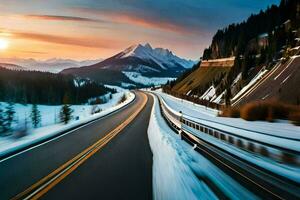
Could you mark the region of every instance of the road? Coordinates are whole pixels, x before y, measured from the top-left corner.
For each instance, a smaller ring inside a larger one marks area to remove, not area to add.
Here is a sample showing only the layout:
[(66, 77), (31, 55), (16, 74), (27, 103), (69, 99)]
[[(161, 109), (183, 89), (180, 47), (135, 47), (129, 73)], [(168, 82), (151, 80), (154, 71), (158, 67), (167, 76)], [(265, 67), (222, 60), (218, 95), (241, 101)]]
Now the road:
[(23, 199), (28, 197), (32, 198), (51, 199), (152, 199), (152, 155), (147, 136), (147, 130), (153, 101), (152, 97), (138, 92), (133, 103), (117, 112), (59, 138), (13, 157), (7, 160), (0, 162), (0, 199)]

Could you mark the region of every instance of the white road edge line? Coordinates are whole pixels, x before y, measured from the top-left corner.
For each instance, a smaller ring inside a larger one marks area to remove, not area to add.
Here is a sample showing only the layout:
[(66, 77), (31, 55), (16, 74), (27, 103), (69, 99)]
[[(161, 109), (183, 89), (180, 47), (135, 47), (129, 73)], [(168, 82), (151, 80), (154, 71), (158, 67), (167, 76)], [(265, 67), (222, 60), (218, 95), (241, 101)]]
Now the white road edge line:
[(34, 149), (51, 142), (56, 140), (69, 134), (87, 126), (94, 123), (98, 122), (100, 120), (104, 119), (117, 112), (121, 111), (127, 107), (136, 99), (136, 95), (134, 93), (135, 97), (132, 102), (130, 102), (124, 106), (119, 109), (116, 110), (95, 120), (71, 130), (65, 133), (60, 135), (54, 136), (54, 138), (45, 141), (39, 144), (35, 145), (31, 147), (21, 151), (17, 153), (7, 157), (1, 160), (0, 159), (0, 163), (4, 162), (12, 158), (20, 155)]

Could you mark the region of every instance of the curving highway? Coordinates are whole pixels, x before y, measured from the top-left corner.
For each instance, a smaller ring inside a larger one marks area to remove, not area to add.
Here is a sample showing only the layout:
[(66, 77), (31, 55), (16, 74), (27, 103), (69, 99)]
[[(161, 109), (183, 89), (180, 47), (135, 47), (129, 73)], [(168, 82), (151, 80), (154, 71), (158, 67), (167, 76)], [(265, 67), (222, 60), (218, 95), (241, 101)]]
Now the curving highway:
[(147, 129), (153, 101), (152, 97), (144, 94), (140, 92), (136, 92), (136, 99), (131, 104), (117, 112), (96, 121), (88, 125), (36, 147), (5, 160), (0, 161), (0, 199), (113, 199), (152, 199), (152, 155), (147, 136)]
[[(154, 99), (152, 95), (137, 91), (135, 101), (116, 112), (73, 130), (65, 134), (56, 137), (11, 156), (0, 160), (0, 200), (13, 199), (100, 199), (153, 199), (152, 182), (152, 155), (148, 139), (147, 130)], [(245, 160), (241, 159), (202, 139), (180, 129), (172, 121), (166, 110), (161, 107), (162, 113), (169, 124), (176, 131), (181, 130), (180, 134), (183, 140), (192, 145), (194, 149), (205, 157), (220, 169), (254, 194), (263, 199), (300, 199), (299, 184), (289, 181), (255, 166)], [(213, 182), (207, 178), (199, 177), (220, 199), (230, 199), (230, 197)]]

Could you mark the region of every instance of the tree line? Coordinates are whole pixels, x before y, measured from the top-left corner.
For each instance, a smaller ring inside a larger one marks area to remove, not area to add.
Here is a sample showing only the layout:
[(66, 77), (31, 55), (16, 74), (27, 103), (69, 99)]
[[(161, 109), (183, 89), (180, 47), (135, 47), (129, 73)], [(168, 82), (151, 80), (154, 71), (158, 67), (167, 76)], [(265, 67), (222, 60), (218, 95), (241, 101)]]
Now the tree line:
[(71, 104), (79, 104), (86, 103), (88, 99), (104, 95), (108, 93), (116, 93), (115, 89), (108, 88), (103, 85), (93, 81), (88, 80), (78, 79), (71, 75), (53, 74), (53, 73), (30, 71), (17, 71), (5, 69), (0, 67), (0, 101), (27, 104), (59, 105), (64, 103)]

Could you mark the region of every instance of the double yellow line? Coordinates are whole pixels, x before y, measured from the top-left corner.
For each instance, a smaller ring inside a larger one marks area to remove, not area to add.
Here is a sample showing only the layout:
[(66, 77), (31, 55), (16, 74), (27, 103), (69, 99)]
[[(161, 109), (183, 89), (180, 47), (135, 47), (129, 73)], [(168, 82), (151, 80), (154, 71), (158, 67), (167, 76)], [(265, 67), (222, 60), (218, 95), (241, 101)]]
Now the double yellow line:
[(114, 138), (117, 135), (129, 124), (130, 124), (146, 105), (148, 98), (145, 94), (141, 93), (144, 97), (142, 103), (134, 113), (127, 119), (113, 130), (107, 134), (102, 138), (92, 145), (67, 162), (39, 181), (31, 186), (27, 189), (16, 196), (12, 198), (12, 200), (25, 199), (38, 199), (46, 193), (52, 188), (56, 185), (88, 159)]

